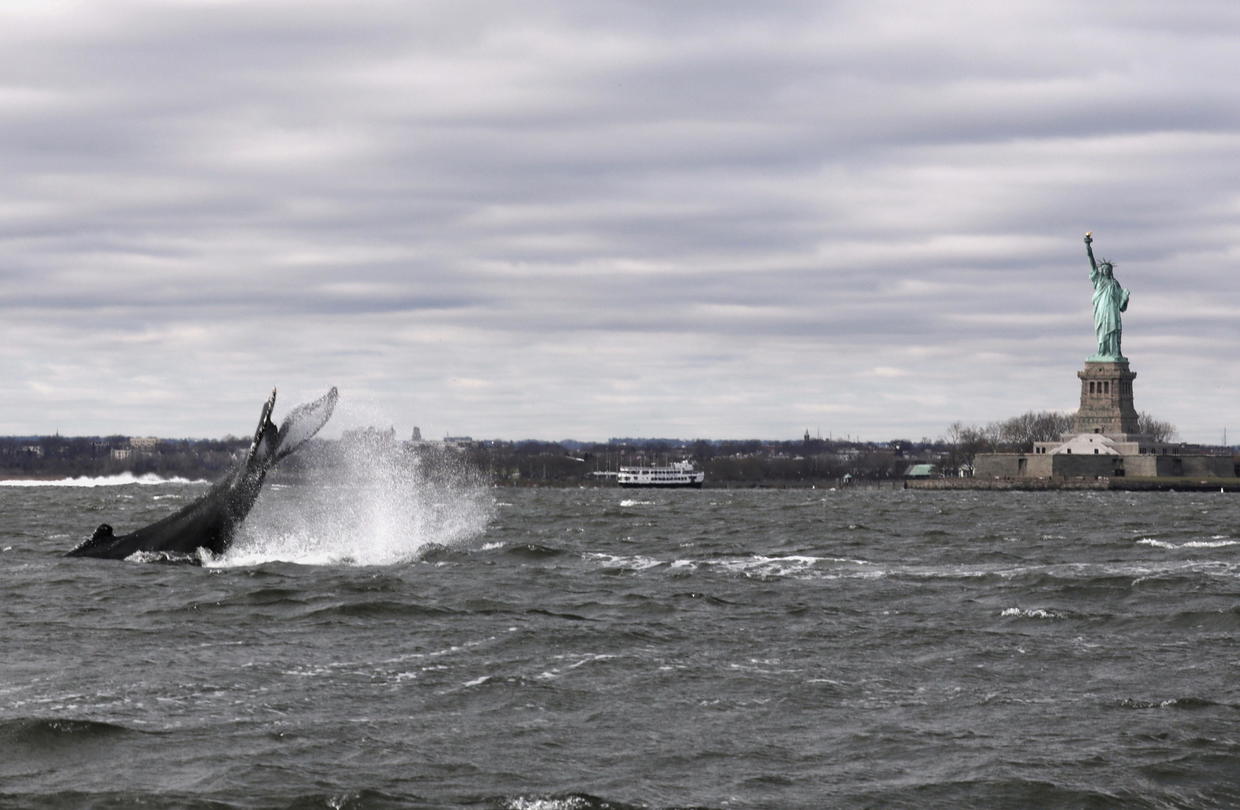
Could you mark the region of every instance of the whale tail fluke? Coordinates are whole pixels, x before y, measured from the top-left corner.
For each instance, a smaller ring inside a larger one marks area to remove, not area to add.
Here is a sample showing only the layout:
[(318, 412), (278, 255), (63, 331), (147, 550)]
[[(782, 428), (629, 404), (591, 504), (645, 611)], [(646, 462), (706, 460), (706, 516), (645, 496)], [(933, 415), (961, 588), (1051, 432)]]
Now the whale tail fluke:
[(278, 430), (270, 418), (276, 398), (275, 389), (263, 408), (249, 455), (249, 464), (260, 464), (264, 469), (269, 468), (297, 450), (316, 434), (329, 419), (334, 409), (338, 395), (337, 389), (333, 386), (329, 392), (317, 400), (297, 406), (286, 417)]
[(275, 463), (294, 452), (316, 435), (332, 415), (338, 396), (337, 387), (332, 387), (324, 396), (312, 402), (299, 405), (286, 416), (278, 431), (278, 443), (271, 464)]

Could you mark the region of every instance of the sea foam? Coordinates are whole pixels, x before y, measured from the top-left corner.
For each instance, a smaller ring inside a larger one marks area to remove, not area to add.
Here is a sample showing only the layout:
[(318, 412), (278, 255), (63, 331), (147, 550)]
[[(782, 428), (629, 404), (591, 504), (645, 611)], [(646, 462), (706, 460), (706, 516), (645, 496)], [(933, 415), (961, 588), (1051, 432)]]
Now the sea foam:
[(87, 488), (138, 485), (146, 486), (173, 485), (190, 485), (209, 484), (204, 480), (193, 480), (180, 477), (165, 478), (152, 474), (136, 476), (129, 472), (111, 476), (93, 477), (79, 477), (47, 480), (25, 479), (0, 480), (0, 486), (9, 487), (72, 487)]

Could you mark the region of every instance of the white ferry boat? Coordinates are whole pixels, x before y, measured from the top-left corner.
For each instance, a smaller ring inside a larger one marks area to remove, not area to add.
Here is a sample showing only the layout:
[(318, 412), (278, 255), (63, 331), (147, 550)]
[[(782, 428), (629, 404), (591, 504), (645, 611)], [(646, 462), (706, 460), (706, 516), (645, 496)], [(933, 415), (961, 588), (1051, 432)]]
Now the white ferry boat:
[(692, 462), (680, 461), (661, 467), (632, 467), (620, 466), (617, 478), (619, 486), (626, 488), (646, 487), (651, 488), (702, 488), (705, 476), (705, 472), (694, 469)]

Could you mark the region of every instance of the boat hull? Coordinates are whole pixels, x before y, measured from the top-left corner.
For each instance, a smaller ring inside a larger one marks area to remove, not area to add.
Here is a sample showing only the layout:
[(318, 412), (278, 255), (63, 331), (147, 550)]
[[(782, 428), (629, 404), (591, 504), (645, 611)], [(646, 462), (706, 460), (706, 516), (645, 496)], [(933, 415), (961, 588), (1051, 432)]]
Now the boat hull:
[(688, 481), (684, 482), (623, 482), (619, 483), (620, 488), (633, 489), (701, 489), (703, 485), (703, 481)]

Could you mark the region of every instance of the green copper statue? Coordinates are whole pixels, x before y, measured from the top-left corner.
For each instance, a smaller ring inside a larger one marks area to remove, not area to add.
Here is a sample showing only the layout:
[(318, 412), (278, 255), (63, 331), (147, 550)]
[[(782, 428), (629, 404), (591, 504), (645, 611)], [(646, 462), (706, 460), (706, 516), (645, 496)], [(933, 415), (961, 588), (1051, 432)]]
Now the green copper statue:
[(1097, 353), (1087, 360), (1094, 361), (1126, 361), (1121, 352), (1121, 338), (1122, 332), (1121, 313), (1127, 310), (1130, 292), (1121, 287), (1114, 275), (1112, 263), (1104, 258), (1101, 263), (1096, 262), (1092, 250), (1092, 232), (1083, 237), (1091, 266), (1090, 279), (1094, 286), (1094, 292), (1092, 300), (1094, 322), (1097, 341)]

